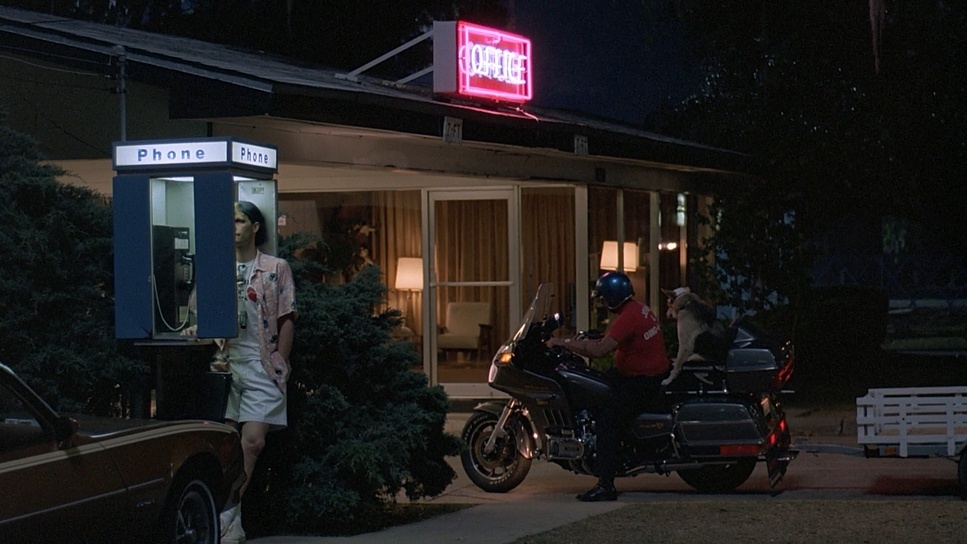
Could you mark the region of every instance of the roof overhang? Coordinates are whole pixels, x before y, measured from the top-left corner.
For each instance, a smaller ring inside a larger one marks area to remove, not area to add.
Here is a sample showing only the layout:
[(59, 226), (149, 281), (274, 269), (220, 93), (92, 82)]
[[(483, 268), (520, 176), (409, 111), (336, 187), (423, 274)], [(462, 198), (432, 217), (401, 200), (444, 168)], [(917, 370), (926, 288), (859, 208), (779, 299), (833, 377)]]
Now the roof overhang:
[(228, 120), (243, 118), (280, 119), (366, 132), (403, 134), (442, 141), (446, 122), (458, 119), (462, 127), (461, 145), (500, 149), (514, 148), (539, 155), (553, 155), (636, 164), (701, 175), (704, 179), (717, 180), (754, 175), (754, 165), (747, 155), (670, 138), (622, 125), (540, 108), (458, 102), (419, 88), (402, 86), (370, 78), (344, 79), (335, 71), (221, 45), (57, 17), (0, 6), (0, 35), (9, 47), (79, 69), (101, 71), (108, 76), (116, 72), (112, 62), (123, 47), (129, 79), (163, 87), (169, 90), (169, 114), (173, 119)]

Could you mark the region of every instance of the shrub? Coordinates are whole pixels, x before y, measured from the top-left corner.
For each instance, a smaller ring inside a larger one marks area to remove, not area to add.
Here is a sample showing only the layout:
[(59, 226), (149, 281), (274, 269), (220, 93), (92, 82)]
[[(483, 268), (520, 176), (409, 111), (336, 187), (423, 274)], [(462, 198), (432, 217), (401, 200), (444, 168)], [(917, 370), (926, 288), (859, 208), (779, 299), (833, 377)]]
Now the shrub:
[(42, 163), (34, 141), (0, 123), (0, 251), (3, 255), (0, 294), (4, 303), (0, 309), (0, 360), (9, 365), (57, 410), (116, 415), (119, 411), (121, 386), (141, 379), (147, 367), (123, 355), (114, 336), (112, 213), (93, 190), (57, 182), (60, 169)]
[(243, 503), (246, 522), (253, 521), (264, 531), (290, 531), (316, 533), (346, 533), (393, 502), (401, 491), (411, 500), (441, 494), (456, 475), (445, 458), (460, 453), (461, 440), (443, 431), (449, 402), (441, 386), (429, 387), (425, 375), (410, 370), (420, 357), (408, 342), (393, 342), (390, 332), (401, 320), (398, 310), (379, 314), (373, 312), (385, 299), (386, 289), (379, 279), (379, 268), (366, 267), (347, 284), (331, 285), (318, 281), (327, 271), (316, 258), (325, 253), (325, 244), (304, 235), (283, 242), (281, 254), (297, 253), (315, 258), (289, 258), (296, 278), (299, 313), (292, 357), (293, 370), (289, 390), (289, 431), (271, 437), (275, 443), (264, 452), (259, 463), (259, 481), (251, 486)]

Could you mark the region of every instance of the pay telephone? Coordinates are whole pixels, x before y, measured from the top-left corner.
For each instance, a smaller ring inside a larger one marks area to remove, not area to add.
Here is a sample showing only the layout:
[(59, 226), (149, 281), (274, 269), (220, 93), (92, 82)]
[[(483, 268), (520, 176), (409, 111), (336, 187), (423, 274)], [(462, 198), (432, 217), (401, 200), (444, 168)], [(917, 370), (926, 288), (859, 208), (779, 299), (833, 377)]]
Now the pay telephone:
[(176, 227), (160, 225), (153, 225), (153, 284), (155, 312), (155, 332), (177, 332), (189, 325), (189, 299), (194, 285), (195, 275), (194, 256), (190, 251), (190, 229), (186, 227)]

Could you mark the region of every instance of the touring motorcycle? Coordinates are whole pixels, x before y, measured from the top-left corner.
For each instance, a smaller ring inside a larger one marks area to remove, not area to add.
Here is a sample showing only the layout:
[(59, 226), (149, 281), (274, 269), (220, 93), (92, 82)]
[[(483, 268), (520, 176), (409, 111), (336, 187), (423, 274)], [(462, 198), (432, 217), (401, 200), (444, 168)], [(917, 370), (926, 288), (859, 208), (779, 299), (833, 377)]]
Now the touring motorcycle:
[[(798, 452), (791, 449), (790, 433), (779, 397), (795, 366), (793, 343), (771, 341), (747, 324), (735, 323), (729, 329), (730, 347), (723, 361), (686, 362), (680, 375), (664, 392), (658, 407), (637, 416), (620, 440), (617, 477), (676, 472), (683, 481), (700, 492), (730, 492), (748, 480), (758, 462), (766, 462), (770, 485), (775, 487)], [(477, 405), (461, 432), (467, 446), (460, 459), (470, 480), (487, 492), (506, 492), (518, 486), (526, 477), (534, 459), (545, 459), (577, 474), (592, 475), (596, 458), (595, 420), (612, 388), (605, 374), (591, 367), (585, 359), (560, 347), (548, 348), (545, 343), (563, 323), (560, 313), (548, 314), (554, 285), (541, 284), (517, 332), (501, 346), (492, 361), (488, 378), (489, 386), (510, 396), (509, 401), (488, 401)]]

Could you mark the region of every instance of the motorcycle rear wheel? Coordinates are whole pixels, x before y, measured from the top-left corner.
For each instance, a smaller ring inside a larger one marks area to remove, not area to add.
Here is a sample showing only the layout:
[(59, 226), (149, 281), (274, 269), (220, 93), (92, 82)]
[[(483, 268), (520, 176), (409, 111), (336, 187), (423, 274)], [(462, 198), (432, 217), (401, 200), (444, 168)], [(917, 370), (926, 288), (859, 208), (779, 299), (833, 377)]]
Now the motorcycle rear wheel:
[(532, 460), (521, 455), (517, 447), (516, 431), (512, 428), (505, 429), (507, 436), (497, 439), (493, 452), (487, 454), (484, 450), (488, 440), (496, 428), (498, 417), (490, 412), (475, 412), (468, 420), (463, 429), (462, 437), (468, 447), (461, 453), (461, 461), (465, 471), (472, 482), (485, 491), (500, 493), (507, 492), (520, 484), (529, 472)]
[(751, 475), (756, 465), (756, 459), (743, 459), (727, 464), (705, 466), (697, 469), (681, 470), (677, 472), (680, 478), (698, 491), (704, 493), (722, 493), (731, 492), (744, 483)]

